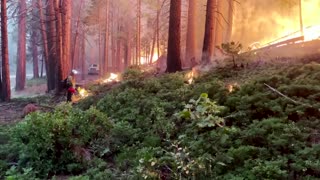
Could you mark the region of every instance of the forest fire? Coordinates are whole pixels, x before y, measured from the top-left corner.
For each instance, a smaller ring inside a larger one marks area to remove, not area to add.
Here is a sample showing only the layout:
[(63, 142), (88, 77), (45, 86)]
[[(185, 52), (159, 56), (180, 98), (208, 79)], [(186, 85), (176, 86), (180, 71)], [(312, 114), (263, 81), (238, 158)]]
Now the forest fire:
[(83, 88), (79, 87), (78, 86), (78, 91), (80, 98), (85, 98), (89, 96), (89, 94), (87, 90)]
[(192, 84), (194, 80), (193, 77), (194, 79), (194, 74), (193, 70), (187, 74), (186, 77), (188, 78), (187, 82), (189, 83), (187, 84)]
[(118, 82), (119, 80), (118, 75), (113, 73), (111, 73), (109, 78), (108, 78), (104, 80), (103, 79), (103, 83)]

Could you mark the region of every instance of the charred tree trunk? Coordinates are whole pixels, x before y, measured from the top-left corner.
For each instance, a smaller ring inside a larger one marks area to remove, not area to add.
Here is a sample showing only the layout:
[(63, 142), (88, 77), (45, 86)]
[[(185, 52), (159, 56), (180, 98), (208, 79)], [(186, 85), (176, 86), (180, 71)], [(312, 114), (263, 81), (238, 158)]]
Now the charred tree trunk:
[(169, 29), (168, 48), (167, 53), (168, 51), (167, 64), (167, 69), (166, 71), (170, 73), (180, 71), (182, 70), (181, 62), (180, 41), (181, 21), (181, 0), (171, 0), (170, 3), (170, 8)]
[(1, 75), (2, 75), (0, 83), (1, 85), (1, 97), (0, 95), (1, 100), (6, 101), (10, 101), (11, 96), (10, 79), (9, 63), (8, 48), (8, 41), (7, 22), (7, 9), (6, 0), (1, 0), (1, 46), (2, 68)]
[(215, 10), (216, 0), (207, 0), (206, 15), (205, 30), (203, 48), (202, 53), (202, 57), (201, 61), (204, 63), (208, 63), (210, 61), (210, 57), (212, 57), (214, 53), (214, 34), (215, 14)]
[(19, 91), (24, 89), (25, 88), (26, 78), (26, 13), (27, 9), (26, 4), (26, 0), (19, 0), (19, 5), (18, 30), (18, 41), (17, 60), (16, 79), (16, 90)]
[(186, 48), (186, 52), (185, 57), (184, 66), (189, 67), (191, 66), (191, 60), (194, 59), (195, 61), (196, 57), (196, 29), (195, 25), (196, 21), (196, 1), (192, 0), (189, 0), (188, 15), (187, 33)]

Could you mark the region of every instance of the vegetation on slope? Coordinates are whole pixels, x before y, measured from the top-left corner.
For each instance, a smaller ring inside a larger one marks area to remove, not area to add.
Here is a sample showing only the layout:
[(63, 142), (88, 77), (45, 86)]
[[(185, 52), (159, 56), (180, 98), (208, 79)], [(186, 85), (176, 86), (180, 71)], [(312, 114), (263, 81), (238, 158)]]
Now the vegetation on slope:
[(155, 78), (145, 78), (136, 70), (129, 70), (123, 83), (111, 89), (107, 86), (95, 86), (91, 88), (100, 95), (89, 97), (73, 108), (65, 105), (59, 107), (52, 113), (34, 113), (26, 117), (24, 121), (9, 129), (1, 130), (0, 138), (1, 150), (0, 175), (8, 179), (53, 178), (57, 175), (67, 175), (72, 179), (192, 179), (259, 179), (297, 179), (302, 178), (311, 179), (320, 178), (320, 139), (318, 131), (320, 124), (319, 100), (320, 94), (320, 65), (315, 62), (303, 65), (293, 65), (280, 68), (276, 67), (269, 67), (265, 69), (254, 69), (237, 70), (225, 68), (212, 71), (197, 78), (193, 84), (187, 84), (184, 73), (168, 74)]

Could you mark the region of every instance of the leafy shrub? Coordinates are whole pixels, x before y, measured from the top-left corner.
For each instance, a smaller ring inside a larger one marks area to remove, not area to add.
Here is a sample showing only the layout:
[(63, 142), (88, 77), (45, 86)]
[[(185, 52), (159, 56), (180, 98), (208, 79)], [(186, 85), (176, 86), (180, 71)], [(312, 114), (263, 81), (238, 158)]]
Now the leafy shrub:
[(126, 69), (122, 76), (123, 80), (130, 80), (142, 77), (143, 72), (141, 70), (139, 66), (130, 66), (130, 67)]
[(91, 108), (86, 111), (80, 111), (67, 106), (57, 107), (54, 113), (34, 113), (26, 117), (26, 119), (15, 127), (12, 134), (14, 142), (19, 150), (19, 154), (18, 169), (32, 167), (37, 174), (38, 177), (47, 177), (50, 175), (58, 173), (72, 173), (82, 171), (85, 159), (91, 158), (90, 152), (87, 150), (92, 146), (91, 142), (97, 139), (104, 139), (110, 131), (112, 124), (105, 115), (94, 108)]

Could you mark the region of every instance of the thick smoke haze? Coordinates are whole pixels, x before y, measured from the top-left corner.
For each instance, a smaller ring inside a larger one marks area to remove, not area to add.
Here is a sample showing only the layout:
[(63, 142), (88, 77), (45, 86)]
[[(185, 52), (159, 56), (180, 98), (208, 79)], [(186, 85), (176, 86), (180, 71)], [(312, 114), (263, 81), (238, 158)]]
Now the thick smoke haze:
[[(233, 28), (233, 40), (241, 42), (246, 47), (255, 42), (257, 42), (263, 45), (268, 43), (279, 38), (300, 30), (300, 24), (298, 0), (290, 0), (286, 1), (274, 0), (239, 0), (235, 6)], [(305, 28), (309, 26), (316, 25), (320, 25), (320, 18), (318, 18), (320, 13), (320, 0), (302, 0), (302, 11), (303, 23)]]

